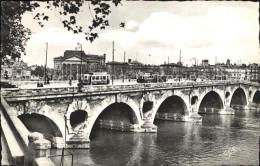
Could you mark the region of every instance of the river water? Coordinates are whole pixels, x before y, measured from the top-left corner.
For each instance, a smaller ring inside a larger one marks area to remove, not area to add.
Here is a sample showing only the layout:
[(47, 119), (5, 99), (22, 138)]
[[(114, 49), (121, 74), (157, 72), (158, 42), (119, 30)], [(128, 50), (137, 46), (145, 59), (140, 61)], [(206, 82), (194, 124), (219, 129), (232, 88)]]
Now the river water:
[[(85, 150), (71, 150), (74, 155), (74, 166), (87, 165), (130, 165), (128, 166), (137, 165), (157, 166), (174, 165), (207, 165), (259, 165), (259, 137), (260, 115), (258, 110), (236, 110), (235, 115), (211, 115), (207, 114), (203, 115), (203, 119), (202, 123), (177, 122), (165, 121), (154, 121), (158, 128), (158, 133), (132, 133), (113, 131), (102, 129), (94, 130), (91, 136), (91, 149)], [(64, 165), (71, 165), (71, 156), (64, 157)], [(51, 159), (59, 166), (61, 160), (58, 156)], [(61, 150), (52, 150), (50, 154), (61, 154)]]

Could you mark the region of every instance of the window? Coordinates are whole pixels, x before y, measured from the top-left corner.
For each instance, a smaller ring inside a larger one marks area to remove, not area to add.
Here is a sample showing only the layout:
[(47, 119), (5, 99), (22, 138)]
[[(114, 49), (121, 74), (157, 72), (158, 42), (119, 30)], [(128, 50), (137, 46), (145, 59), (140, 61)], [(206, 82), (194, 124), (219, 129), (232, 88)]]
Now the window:
[(103, 76), (103, 80), (106, 80), (106, 76)]

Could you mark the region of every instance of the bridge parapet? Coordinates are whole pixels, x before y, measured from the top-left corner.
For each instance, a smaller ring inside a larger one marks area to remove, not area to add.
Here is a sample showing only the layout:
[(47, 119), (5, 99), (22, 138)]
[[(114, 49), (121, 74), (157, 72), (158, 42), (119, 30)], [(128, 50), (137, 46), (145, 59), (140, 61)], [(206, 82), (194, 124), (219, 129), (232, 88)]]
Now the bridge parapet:
[[(184, 82), (162, 83), (152, 83), (124, 85), (101, 85), (93, 86), (91, 85), (82, 87), (82, 92), (80, 93), (98, 93), (111, 92), (120, 93), (130, 91), (148, 91), (160, 89), (165, 89), (189, 87), (211, 86), (224, 85), (229, 84), (227, 85), (236, 84), (245, 84), (253, 86), (260, 86), (260, 84), (246, 81), (233, 81), (221, 80), (219, 81), (195, 82)], [(28, 89), (16, 88), (2, 89), (1, 92), (2, 96), (7, 97), (15, 97), (36, 96), (56, 95), (73, 94), (78, 94), (78, 88), (76, 87), (72, 87), (50, 88), (44, 88), (40, 87), (42, 88), (34, 88)]]

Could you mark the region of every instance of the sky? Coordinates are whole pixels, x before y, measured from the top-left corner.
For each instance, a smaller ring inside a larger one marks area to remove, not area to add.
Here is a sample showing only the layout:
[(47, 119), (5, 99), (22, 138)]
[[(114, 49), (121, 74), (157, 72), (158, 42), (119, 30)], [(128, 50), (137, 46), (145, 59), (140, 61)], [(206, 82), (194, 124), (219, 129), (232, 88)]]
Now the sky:
[[(259, 24), (258, 20), (259, 14), (258, 10), (259, 6), (258, 2), (217, 1), (185, 2), (169, 1), (165, 2), (161, 1), (124, 1), (117, 8), (112, 5), (112, 12), (109, 17), (110, 26), (105, 30), (98, 30), (99, 38), (92, 43), (86, 41), (83, 34), (75, 34), (64, 29), (58, 13), (59, 9), (49, 12), (44, 8), (44, 3), (41, 3), (41, 7), (32, 13), (27, 13), (23, 15), (22, 23), (33, 32), (27, 44), (26, 49), (27, 54), (21, 58), (30, 65), (36, 64), (41, 65), (45, 64), (46, 44), (48, 41), (48, 57), (47, 66), (53, 68), (53, 57), (63, 56), (65, 50), (75, 50), (77, 43), (81, 43), (85, 53), (101, 55), (105, 53), (108, 61), (112, 61), (112, 43), (114, 40), (115, 46), (115, 61), (119, 61), (123, 62), (125, 53), (126, 60), (128, 59), (137, 60), (145, 64), (162, 64), (168, 61), (169, 56), (169, 63), (178, 63), (181, 49), (181, 60), (184, 64), (189, 66), (195, 63), (195, 58), (200, 64), (203, 59), (208, 59), (210, 64), (221, 63), (225, 63), (228, 58), (235, 64), (247, 63), (260, 63), (259, 46)], [(91, 20), (91, 15), (93, 8), (89, 7), (86, 1), (80, 12), (76, 17), (83, 30), (88, 27)], [(47, 12), (50, 17), (49, 21), (45, 22), (45, 26), (41, 28), (32, 17), (39, 11)], [(118, 26), (122, 21), (127, 25), (123, 28)]]

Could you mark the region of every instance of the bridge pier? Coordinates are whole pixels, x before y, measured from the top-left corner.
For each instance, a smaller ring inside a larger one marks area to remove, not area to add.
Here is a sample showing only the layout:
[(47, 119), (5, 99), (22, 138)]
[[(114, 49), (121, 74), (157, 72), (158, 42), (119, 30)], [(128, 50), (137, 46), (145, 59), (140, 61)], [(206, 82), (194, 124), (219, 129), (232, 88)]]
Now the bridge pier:
[(144, 119), (144, 122), (142, 126), (141, 127), (141, 132), (154, 133), (158, 132), (157, 131), (157, 126), (153, 124), (153, 120), (151, 119)]
[(61, 137), (53, 137), (52, 140), (51, 145), (52, 143), (52, 147), (60, 149), (58, 148), (64, 148), (65, 146), (65, 142), (63, 138)]
[(260, 104), (259, 104), (252, 102), (248, 102), (248, 104), (243, 108), (246, 109), (250, 109), (248, 110), (254, 109), (258, 109), (259, 111), (260, 107)]
[(189, 114), (191, 115), (185, 116), (184, 117), (184, 122), (202, 122), (202, 116), (201, 116), (196, 112), (192, 113)]
[(207, 108), (209, 107), (200, 108), (199, 113), (204, 114), (214, 114), (229, 115), (233, 115), (235, 111), (234, 109), (228, 106), (225, 107), (220, 109), (221, 108)]
[(224, 109), (220, 109), (220, 111), (218, 113), (222, 115), (233, 115), (235, 112), (236, 111), (232, 108), (228, 106), (227, 105)]
[(166, 120), (180, 122), (201, 122), (202, 120), (202, 116), (201, 116), (194, 112), (195, 113), (190, 113), (190, 115), (181, 115), (174, 113), (156, 113), (156, 117), (154, 118), (161, 120)]
[(99, 122), (99, 127), (102, 128), (114, 130), (123, 131), (136, 132), (140, 132), (141, 128), (139, 124), (132, 124), (122, 121), (108, 120), (100, 119)]
[(89, 135), (85, 135), (85, 134), (80, 133), (75, 135), (66, 142), (66, 147), (69, 148), (82, 149), (82, 148), (86, 149), (90, 148), (90, 144)]
[(69, 148), (74, 148), (79, 149), (83, 148), (88, 149), (90, 146), (90, 138), (89, 140), (90, 133), (87, 133), (86, 130), (86, 125), (85, 125), (76, 132), (78, 133), (75, 133), (71, 138), (70, 137), (68, 141), (66, 141), (66, 147)]

